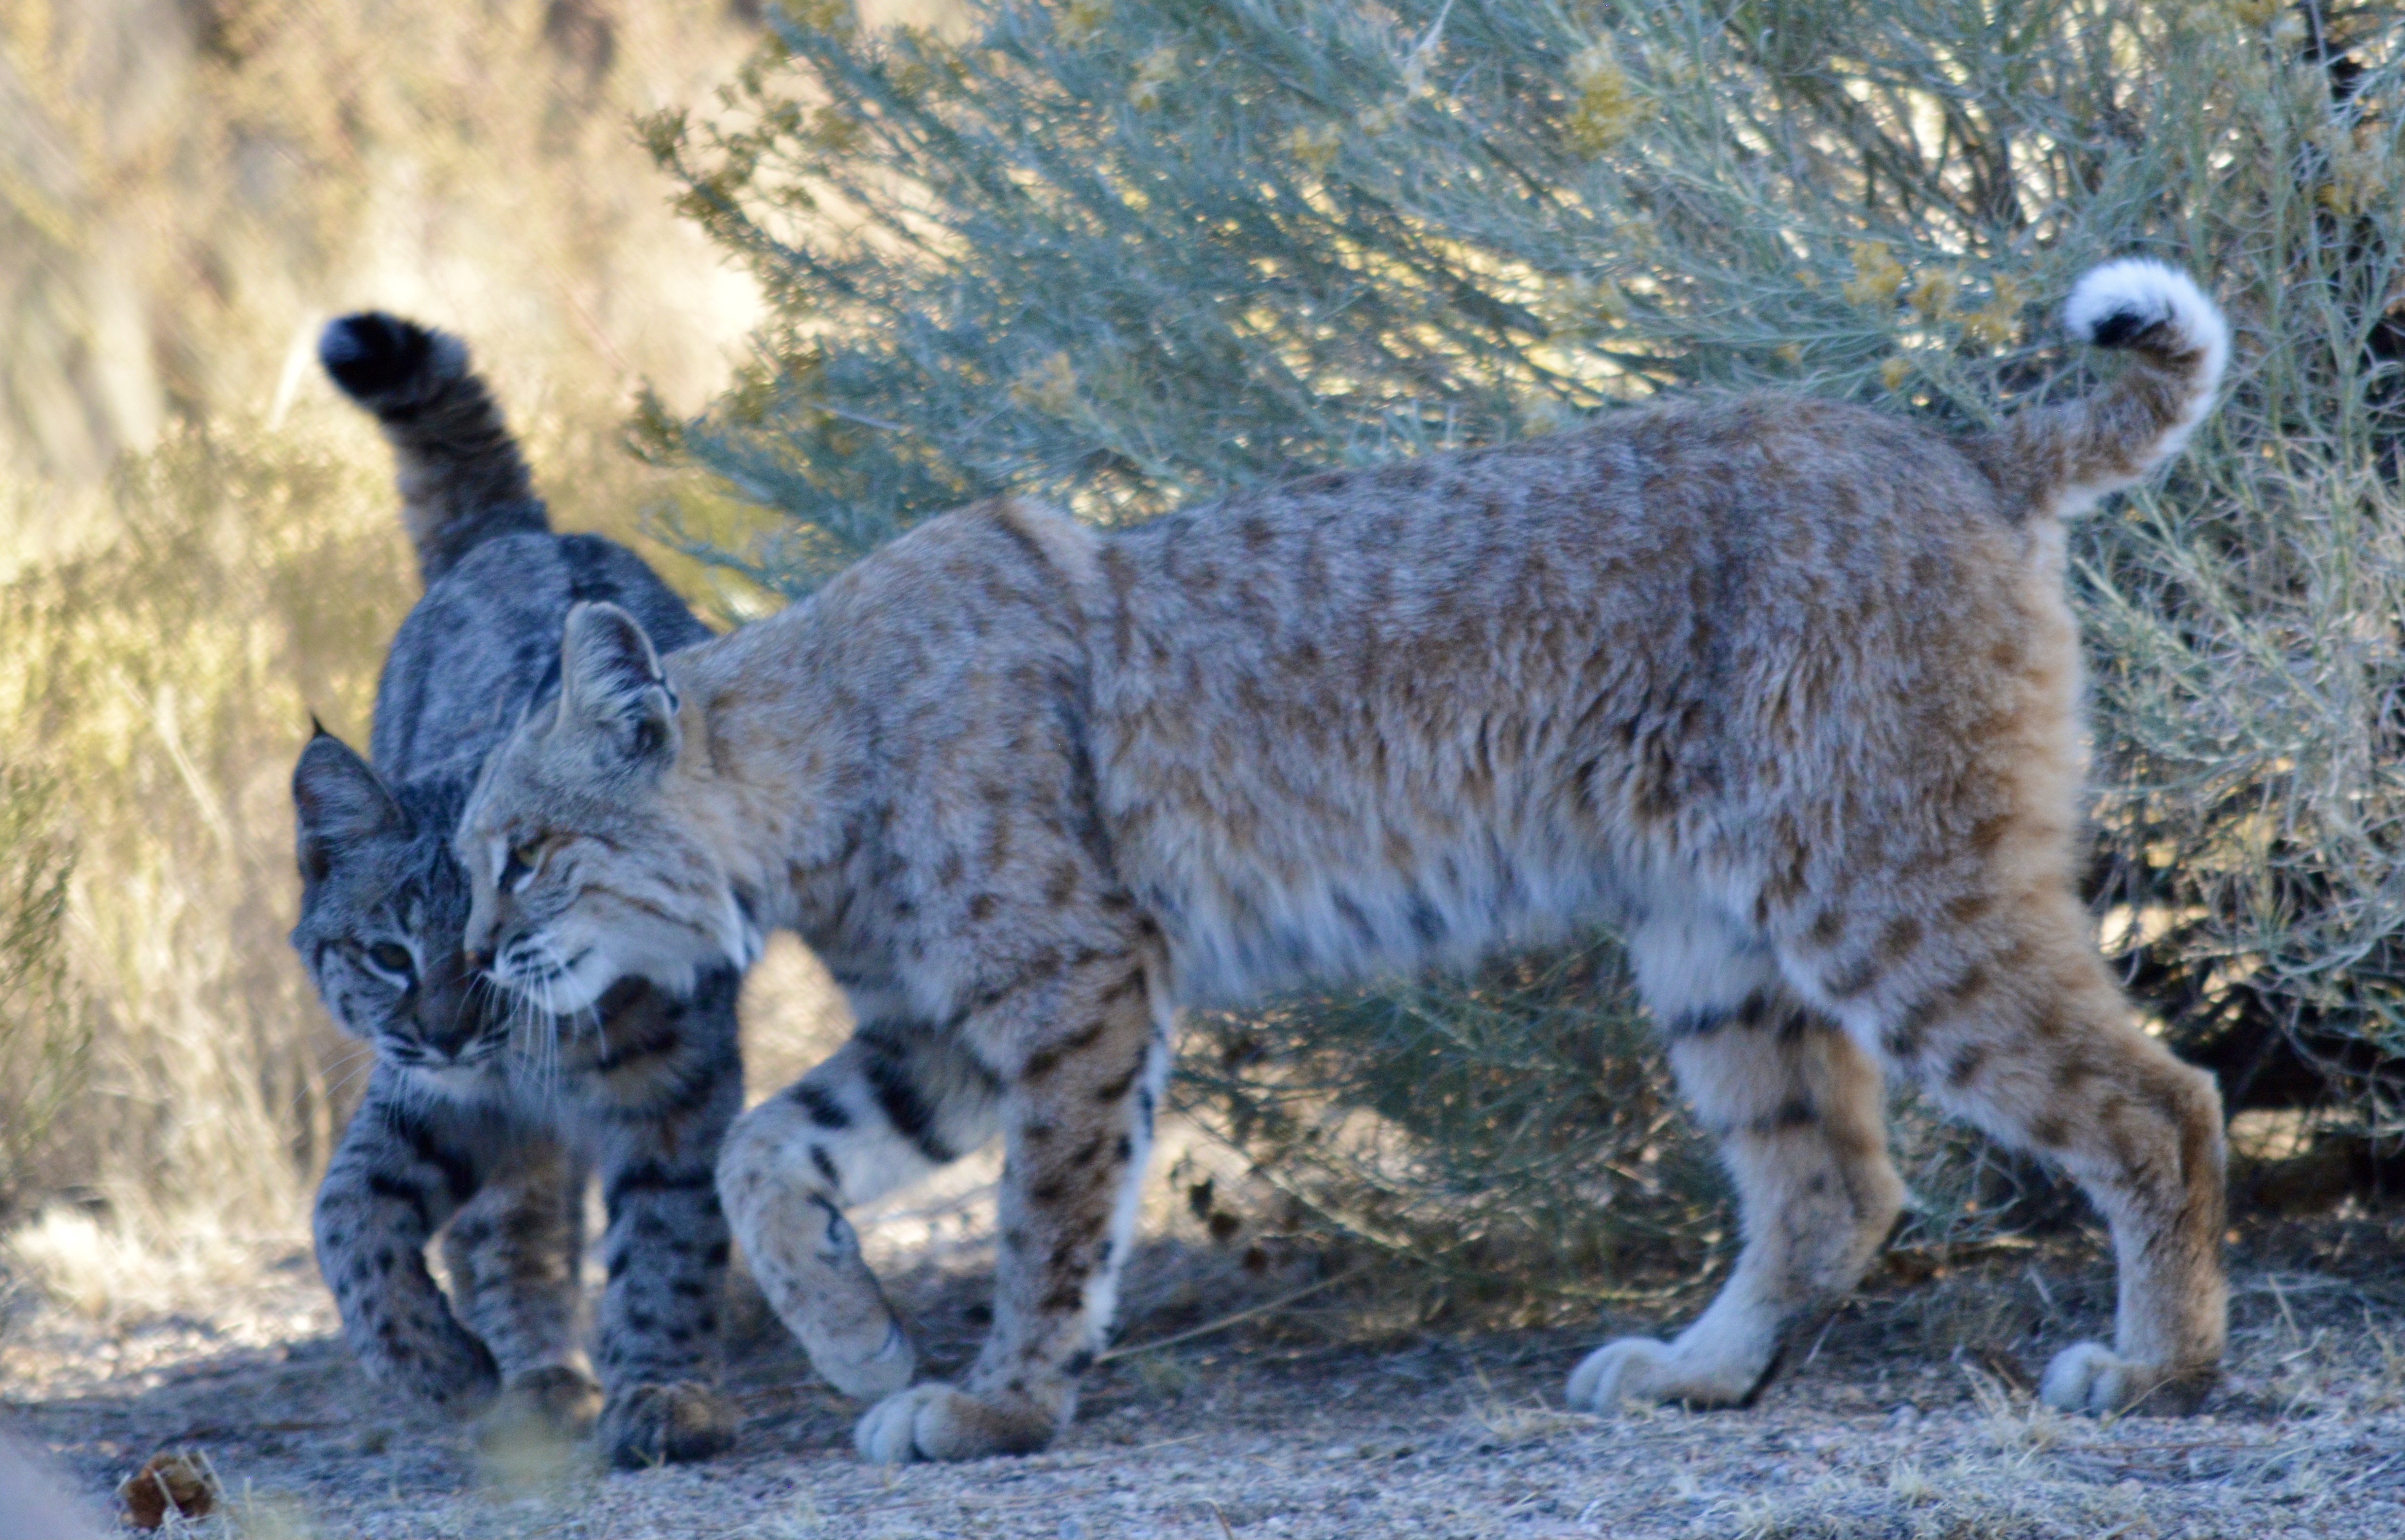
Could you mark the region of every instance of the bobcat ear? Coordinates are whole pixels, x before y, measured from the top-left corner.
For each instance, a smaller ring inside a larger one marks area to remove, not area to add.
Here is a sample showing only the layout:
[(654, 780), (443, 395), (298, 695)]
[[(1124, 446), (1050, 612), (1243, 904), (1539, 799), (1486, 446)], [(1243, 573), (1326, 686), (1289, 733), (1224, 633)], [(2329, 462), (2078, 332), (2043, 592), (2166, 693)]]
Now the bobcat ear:
[(646, 633), (631, 615), (612, 604), (579, 603), (569, 611), (563, 635), (560, 724), (599, 735), (619, 755), (635, 762), (672, 761), (678, 749), (677, 701)]
[(310, 885), (321, 881), (345, 848), (401, 825), (404, 816), (373, 766), (340, 740), (319, 727), (305, 748), (293, 773), (292, 789), (297, 813), (297, 852), (302, 876)]

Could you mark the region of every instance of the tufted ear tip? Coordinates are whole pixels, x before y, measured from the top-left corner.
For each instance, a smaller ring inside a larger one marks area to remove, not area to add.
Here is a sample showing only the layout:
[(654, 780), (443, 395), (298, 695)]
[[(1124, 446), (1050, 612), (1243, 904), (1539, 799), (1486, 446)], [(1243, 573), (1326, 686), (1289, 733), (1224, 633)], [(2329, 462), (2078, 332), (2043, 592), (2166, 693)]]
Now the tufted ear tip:
[(613, 604), (588, 601), (570, 608), (562, 631), (560, 724), (600, 733), (630, 759), (646, 760), (674, 754), (676, 699), (647, 634), (632, 615)]
[(373, 765), (337, 737), (320, 728), (304, 748), (293, 772), (291, 787), (296, 810), (298, 847), (304, 878), (319, 879), (345, 847), (403, 824), (402, 810)]

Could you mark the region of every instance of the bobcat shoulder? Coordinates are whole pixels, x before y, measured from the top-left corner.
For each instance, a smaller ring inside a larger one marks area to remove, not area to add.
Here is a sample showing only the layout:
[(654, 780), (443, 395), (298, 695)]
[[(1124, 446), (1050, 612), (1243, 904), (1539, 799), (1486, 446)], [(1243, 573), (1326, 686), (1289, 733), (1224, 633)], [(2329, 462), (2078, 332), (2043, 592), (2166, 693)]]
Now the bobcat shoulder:
[[(2079, 644), (2062, 593), (2063, 518), (2172, 455), (2210, 407), (2228, 349), (2218, 311), (2182, 275), (2127, 261), (2084, 278), (2067, 312), (2076, 336), (2131, 355), (2113, 385), (1968, 439), (1824, 400), (1761, 397), (1631, 410), (1533, 443), (1315, 476), (1107, 535), (1009, 500), (935, 519), (775, 618), (661, 661), (628, 618), (603, 605), (570, 614), (559, 702), (528, 717), (486, 767), (457, 836), (475, 888), (469, 933), (504, 984), (572, 1010), (625, 972), (671, 988), (754, 953), (764, 927), (794, 927), (849, 990), (862, 1026), (850, 1046), (734, 1129), (718, 1169), (722, 1199), (771, 1300), (835, 1384), (876, 1402), (856, 1435), (872, 1459), (957, 1458), (1041, 1447), (1062, 1424), (1108, 1327), (1177, 1007), (1471, 959), (1606, 922), (1621, 929), (1681, 1080), (1737, 1178), (1746, 1244), (1720, 1297), (1676, 1339), (1607, 1344), (1571, 1377), (1573, 1405), (1743, 1403), (1764, 1383), (1788, 1337), (1854, 1286), (1902, 1200), (1881, 1131), (1881, 1074), (1908, 1075), (1948, 1109), (2063, 1164), (2111, 1221), (2124, 1271), (2114, 1342), (2066, 1348), (2044, 1376), (2044, 1397), (2064, 1408), (2193, 1406), (2223, 1353), (2221, 1127), (2214, 1084), (2131, 1027), (2073, 889), (2081, 761)], [(913, 1357), (842, 1215), (999, 1132), (1007, 1141), (993, 1331), (958, 1384), (910, 1384)]]

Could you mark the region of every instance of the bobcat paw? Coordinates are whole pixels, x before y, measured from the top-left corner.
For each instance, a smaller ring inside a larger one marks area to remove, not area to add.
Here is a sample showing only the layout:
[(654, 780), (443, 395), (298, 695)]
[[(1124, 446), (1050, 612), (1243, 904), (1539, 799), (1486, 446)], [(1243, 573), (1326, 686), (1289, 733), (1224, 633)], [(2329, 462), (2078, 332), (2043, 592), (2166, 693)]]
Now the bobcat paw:
[(2184, 1368), (2132, 1363), (2097, 1342), (2088, 1341), (2067, 1347), (2051, 1361), (2038, 1387), (2038, 1399), (2058, 1410), (2101, 1415), (2133, 1412), (2154, 1415), (2186, 1416), (2195, 1413), (2220, 1376), (2217, 1365)]
[(895, 1394), (908, 1386), (916, 1368), (915, 1349), (898, 1323), (889, 1323), (885, 1336), (874, 1349), (865, 1354), (841, 1351), (830, 1345), (820, 1345), (810, 1351), (812, 1365), (837, 1390), (859, 1400), (876, 1402)]
[(1695, 1408), (1741, 1405), (1751, 1398), (1763, 1377), (1759, 1370), (1738, 1374), (1727, 1366), (1696, 1362), (1696, 1356), (1654, 1339), (1630, 1337), (1596, 1349), (1573, 1370), (1566, 1393), (1570, 1408), (1611, 1415), (1630, 1403), (1652, 1404), (1677, 1402)]
[(590, 1377), (571, 1365), (548, 1365), (515, 1375), (477, 1421), (474, 1434), (479, 1447), (488, 1454), (571, 1444), (587, 1435), (603, 1407), (603, 1393)]
[(492, 1405), (502, 1382), (493, 1355), (482, 1341), (454, 1323), (443, 1323), (449, 1330), (403, 1337), (402, 1341), (415, 1351), (405, 1356), (395, 1351), (392, 1344), (376, 1340), (360, 1351), (360, 1361), (373, 1380), (401, 1388), (460, 1419), (473, 1418)]
[(596, 1437), (609, 1463), (622, 1469), (640, 1469), (665, 1463), (700, 1461), (722, 1452), (733, 1445), (737, 1419), (733, 1406), (701, 1384), (689, 1381), (635, 1386), (612, 1398), (602, 1413)]
[(919, 1385), (887, 1398), (870, 1410), (855, 1428), (855, 1444), (863, 1458), (877, 1463), (960, 1460), (1039, 1451), (1053, 1439), (1062, 1419), (1023, 1399), (1013, 1405), (993, 1405), (938, 1382)]

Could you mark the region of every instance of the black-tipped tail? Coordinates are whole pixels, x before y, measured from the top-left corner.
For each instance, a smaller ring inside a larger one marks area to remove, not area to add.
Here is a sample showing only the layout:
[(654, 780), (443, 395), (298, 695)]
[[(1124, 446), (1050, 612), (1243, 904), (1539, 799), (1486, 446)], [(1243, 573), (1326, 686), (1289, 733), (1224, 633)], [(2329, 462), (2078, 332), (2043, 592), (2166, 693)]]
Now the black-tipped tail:
[(395, 408), (405, 409), (467, 374), (466, 349), (455, 339), (405, 319), (378, 312), (363, 312), (336, 318), (325, 327), (318, 343), (318, 359), (336, 385), (356, 401), (380, 415)]
[(2106, 494), (2134, 483), (2177, 453), (2211, 411), (2228, 363), (2229, 329), (2217, 306), (2184, 273), (2157, 261), (2127, 258), (2090, 270), (2077, 283), (2064, 307), (2065, 329), (2079, 342), (2131, 354), (2131, 366), (2115, 382), (2076, 402), (2021, 413), (1986, 440), (1984, 458), (1994, 480), (2019, 495), (2032, 510), (2066, 518), (2083, 511)]
[(516, 444), (483, 381), (471, 371), (467, 347), (454, 336), (386, 313), (361, 312), (330, 321), (319, 339), (319, 361), (339, 388), (377, 418), (395, 452), (404, 522), (416, 548), (422, 577), (430, 585), (484, 540), (510, 534), (548, 532), (548, 515), (533, 490)]

